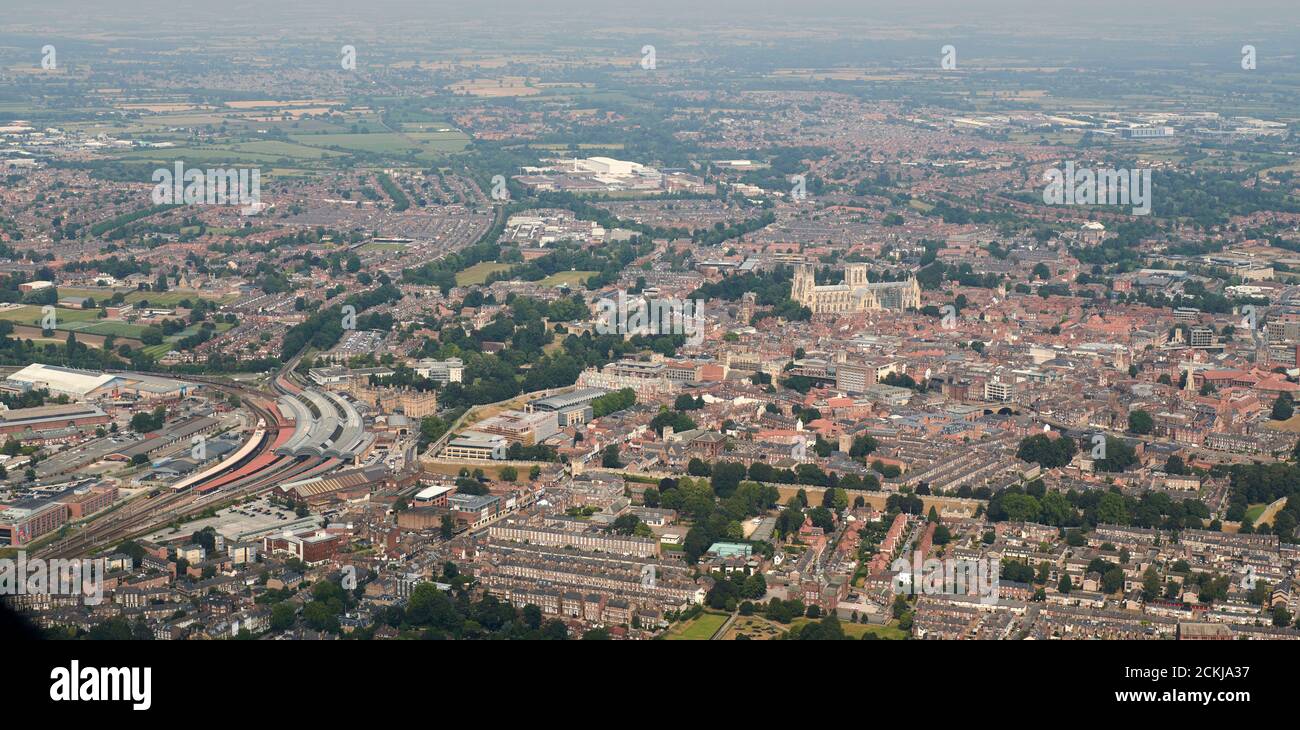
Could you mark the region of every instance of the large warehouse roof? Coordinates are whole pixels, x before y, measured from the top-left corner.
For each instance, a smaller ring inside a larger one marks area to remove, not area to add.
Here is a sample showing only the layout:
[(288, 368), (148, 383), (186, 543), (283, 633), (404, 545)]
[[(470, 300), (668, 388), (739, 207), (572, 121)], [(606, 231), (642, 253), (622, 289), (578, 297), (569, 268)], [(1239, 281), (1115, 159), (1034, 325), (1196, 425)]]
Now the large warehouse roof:
[(7, 380), (29, 384), (32, 388), (46, 389), (56, 393), (64, 393), (80, 396), (84, 396), (117, 380), (117, 376), (106, 374), (39, 364), (30, 365), (9, 376)]

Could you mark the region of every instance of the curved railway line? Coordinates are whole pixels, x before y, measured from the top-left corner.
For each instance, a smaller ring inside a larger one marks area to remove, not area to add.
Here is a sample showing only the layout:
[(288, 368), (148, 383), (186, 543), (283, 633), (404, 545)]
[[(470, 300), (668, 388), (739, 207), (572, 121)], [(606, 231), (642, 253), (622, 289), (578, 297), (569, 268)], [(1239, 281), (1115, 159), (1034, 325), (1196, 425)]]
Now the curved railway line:
[(272, 394), (246, 385), (208, 377), (192, 376), (188, 379), (240, 397), (242, 406), (250, 410), (259, 421), (249, 442), (255, 442), (250, 450), (221, 462), (177, 484), (131, 500), (115, 510), (91, 522), (75, 533), (40, 548), (36, 553), (39, 558), (75, 557), (154, 530), (222, 503), (261, 493), (285, 482), (319, 476), (341, 465), (341, 460), (330, 456), (294, 456), (277, 454), (276, 450), (293, 436), (296, 424), (281, 416), (274, 402), (278, 396), (295, 394), (301, 390), (283, 375), (299, 362), (300, 356), (290, 361), (271, 381)]

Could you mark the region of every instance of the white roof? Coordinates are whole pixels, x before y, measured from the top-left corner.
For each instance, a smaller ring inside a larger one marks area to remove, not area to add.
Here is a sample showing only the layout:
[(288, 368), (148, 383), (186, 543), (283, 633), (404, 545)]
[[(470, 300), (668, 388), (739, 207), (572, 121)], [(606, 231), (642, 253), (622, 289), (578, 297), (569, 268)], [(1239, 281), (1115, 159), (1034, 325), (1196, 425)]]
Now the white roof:
[(432, 499), (449, 492), (453, 491), (453, 488), (448, 486), (431, 486), (422, 490), (415, 495), (416, 501), (424, 501)]
[(32, 364), (9, 376), (8, 380), (29, 383), (34, 387), (75, 394), (85, 395), (118, 379), (112, 375), (39, 364)]

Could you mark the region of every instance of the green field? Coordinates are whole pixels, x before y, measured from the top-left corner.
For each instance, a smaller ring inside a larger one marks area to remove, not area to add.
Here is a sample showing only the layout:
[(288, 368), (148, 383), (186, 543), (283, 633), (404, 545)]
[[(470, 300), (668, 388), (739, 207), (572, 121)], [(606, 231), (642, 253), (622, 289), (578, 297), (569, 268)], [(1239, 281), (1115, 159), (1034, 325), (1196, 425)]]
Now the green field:
[(341, 156), (341, 153), (288, 142), (273, 140), (267, 140), (239, 144), (232, 147), (237, 151), (283, 157), (316, 160), (331, 157)]
[(687, 622), (670, 628), (664, 639), (669, 640), (708, 640), (716, 633), (727, 620), (727, 615), (706, 612)]
[[(846, 635), (855, 639), (859, 639), (868, 633), (873, 634), (882, 639), (902, 640), (907, 638), (908, 634), (894, 625), (859, 624), (841, 621), (840, 625)], [(799, 618), (791, 622), (791, 628), (809, 623), (813, 619)]]
[(1267, 505), (1262, 503), (1257, 503), (1249, 506), (1245, 514), (1245, 521), (1253, 525), (1254, 523), (1266, 509)]
[(130, 324), (122, 322), (105, 320), (78, 329), (75, 331), (107, 336), (111, 334), (118, 337), (139, 338), (147, 328), (143, 326)]
[(125, 301), (132, 304), (147, 300), (153, 306), (169, 307), (187, 299), (192, 301), (199, 298), (222, 302), (232, 299), (232, 297), (217, 299), (210, 295), (189, 291), (181, 291), (175, 290), (164, 292), (102, 288), (70, 288), (58, 287), (58, 293), (59, 297), (78, 296), (93, 298), (97, 303), (105, 301), (118, 291), (125, 292)]
[(470, 141), (468, 135), (458, 130), (451, 131), (425, 132), (408, 133), (406, 136), (420, 143), (426, 152), (461, 152), (468, 146)]
[(200, 164), (231, 167), (239, 165), (247, 166), (278, 162), (288, 155), (271, 155), (220, 147), (173, 147), (171, 148), (134, 150), (120, 154), (118, 159), (145, 162), (152, 162), (168, 165), (172, 164), (177, 160), (182, 160), (188, 165)]
[(290, 137), (294, 142), (312, 147), (323, 148), (338, 148), (343, 150), (387, 154), (403, 155), (413, 151), (422, 151), (421, 147), (404, 135), (390, 132), (385, 133), (355, 134), (351, 133), (312, 135), (291, 135)]
[(456, 274), (456, 284), (460, 286), (483, 284), (487, 277), (492, 273), (509, 269), (511, 264), (488, 262), (481, 262)]
[(552, 286), (557, 286), (566, 285), (571, 288), (582, 287), (587, 279), (599, 273), (595, 271), (569, 271), (567, 272), (559, 272), (543, 279), (539, 283), (543, 285)]
[(462, 152), (470, 145), (470, 138), (464, 132), (442, 125), (432, 127), (436, 131), (354, 133), (294, 134), (289, 135), (293, 142), (308, 147), (406, 157), (413, 156), (422, 160), (431, 160), (448, 153)]
[[(0, 318), (17, 323), (38, 326), (42, 325), (42, 308), (34, 305), (26, 305), (21, 307), (0, 312)], [(85, 310), (55, 307), (56, 328), (66, 329), (63, 324), (77, 322), (92, 322), (97, 319), (99, 310), (95, 309)]]

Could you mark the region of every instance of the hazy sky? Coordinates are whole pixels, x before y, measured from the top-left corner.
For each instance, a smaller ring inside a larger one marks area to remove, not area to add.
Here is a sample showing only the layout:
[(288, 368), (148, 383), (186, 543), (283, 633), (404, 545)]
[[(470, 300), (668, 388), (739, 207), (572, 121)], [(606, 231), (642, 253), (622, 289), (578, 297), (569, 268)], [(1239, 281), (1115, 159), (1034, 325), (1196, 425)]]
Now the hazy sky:
[(1198, 35), (1293, 29), (1300, 18), (1300, 0), (927, 0), (255, 0), (3, 0), (5, 22), (22, 29), (38, 26), (48, 29), (94, 25), (118, 30), (154, 17), (185, 25), (210, 23), (215, 30), (260, 21), (288, 30), (299, 24), (315, 27), (332, 23), (363, 22), (377, 27), (412, 21), (435, 23), (442, 19), (489, 19), (502, 24), (522, 23), (540, 16), (558, 22), (652, 25), (664, 28), (729, 22), (748, 27), (819, 22), (827, 18), (849, 19), (857, 23), (891, 25), (960, 25), (1014, 31), (1085, 29), (1107, 35), (1125, 35), (1136, 25), (1172, 28)]

